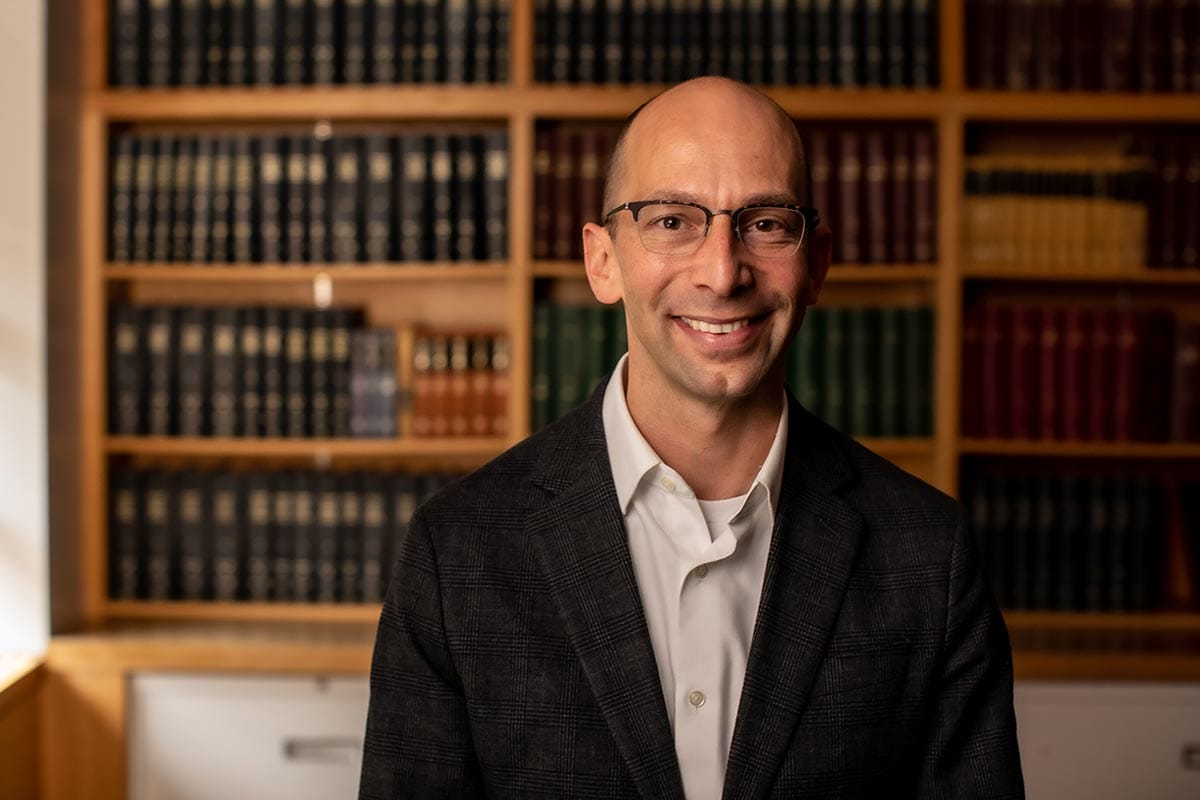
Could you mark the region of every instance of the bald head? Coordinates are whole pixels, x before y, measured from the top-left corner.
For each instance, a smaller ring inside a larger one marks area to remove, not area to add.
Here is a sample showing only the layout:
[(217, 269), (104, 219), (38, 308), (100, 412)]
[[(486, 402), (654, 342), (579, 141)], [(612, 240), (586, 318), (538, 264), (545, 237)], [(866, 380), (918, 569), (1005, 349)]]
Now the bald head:
[(626, 119), (613, 150), (605, 180), (603, 206), (606, 211), (623, 202), (645, 198), (624, 197), (631, 183), (631, 168), (664, 148), (686, 143), (689, 138), (708, 135), (762, 139), (780, 153), (786, 154), (777, 167), (791, 174), (789, 180), (798, 203), (807, 203), (809, 196), (809, 177), (802, 144), (794, 124), (785, 111), (770, 98), (742, 83), (721, 77), (700, 77), (676, 85), (643, 104)]

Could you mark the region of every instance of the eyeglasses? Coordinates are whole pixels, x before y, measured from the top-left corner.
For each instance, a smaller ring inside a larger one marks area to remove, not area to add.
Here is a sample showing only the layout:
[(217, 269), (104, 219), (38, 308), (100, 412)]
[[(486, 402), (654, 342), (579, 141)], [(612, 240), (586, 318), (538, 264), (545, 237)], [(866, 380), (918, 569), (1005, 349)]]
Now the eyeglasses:
[(815, 209), (797, 205), (753, 205), (735, 209), (712, 210), (698, 204), (664, 200), (626, 202), (605, 213), (601, 221), (607, 225), (613, 216), (626, 210), (631, 213), (643, 245), (647, 251), (661, 255), (686, 256), (697, 251), (708, 233), (714, 216), (729, 215), (737, 238), (752, 255), (767, 258), (787, 257), (797, 252), (807, 230), (819, 224), (819, 214)]

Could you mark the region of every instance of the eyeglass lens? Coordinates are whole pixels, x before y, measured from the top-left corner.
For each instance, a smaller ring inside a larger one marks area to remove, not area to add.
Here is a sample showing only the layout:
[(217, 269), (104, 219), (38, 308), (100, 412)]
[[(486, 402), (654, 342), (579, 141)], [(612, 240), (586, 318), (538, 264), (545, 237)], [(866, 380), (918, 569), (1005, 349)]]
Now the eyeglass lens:
[[(648, 251), (664, 255), (687, 255), (698, 249), (707, 232), (708, 218), (703, 209), (683, 204), (657, 203), (643, 206), (637, 216), (636, 223), (643, 245)], [(803, 214), (795, 210), (777, 207), (743, 209), (736, 219), (738, 237), (750, 253), (765, 257), (789, 256), (797, 250), (804, 233), (805, 221)]]

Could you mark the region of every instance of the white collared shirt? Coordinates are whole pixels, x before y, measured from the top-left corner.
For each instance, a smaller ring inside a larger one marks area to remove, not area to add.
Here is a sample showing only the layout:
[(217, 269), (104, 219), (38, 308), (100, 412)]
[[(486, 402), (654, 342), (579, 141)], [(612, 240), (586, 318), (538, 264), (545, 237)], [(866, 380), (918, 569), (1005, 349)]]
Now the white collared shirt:
[(622, 510), (633, 566), (674, 737), (687, 800), (720, 798), (764, 576), (781, 481), (788, 426), (788, 407), (785, 401), (773, 445), (746, 495), (715, 501), (700, 501), (678, 472), (661, 461), (634, 424), (625, 399), (626, 355), (618, 364), (603, 398), (603, 423), (616, 492)]

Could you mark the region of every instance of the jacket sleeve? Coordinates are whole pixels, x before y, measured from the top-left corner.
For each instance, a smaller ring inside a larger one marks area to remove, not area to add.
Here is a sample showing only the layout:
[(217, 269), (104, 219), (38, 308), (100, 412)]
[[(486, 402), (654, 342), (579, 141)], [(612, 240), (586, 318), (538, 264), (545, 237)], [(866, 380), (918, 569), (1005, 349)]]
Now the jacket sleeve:
[(1013, 680), (1011, 647), (1005, 624), (960, 517), (950, 556), (946, 625), (940, 684), (932, 703), (932, 720), (918, 784), (917, 797), (965, 800), (973, 798), (1024, 798), (1024, 790), (1013, 703)]
[(459, 798), (482, 797), (481, 780), (471, 738), (466, 702), (447, 643), (436, 556), (428, 528), (419, 513), (412, 520), (382, 608), (370, 673), (370, 696), (358, 800), (396, 800), (400, 798)]

